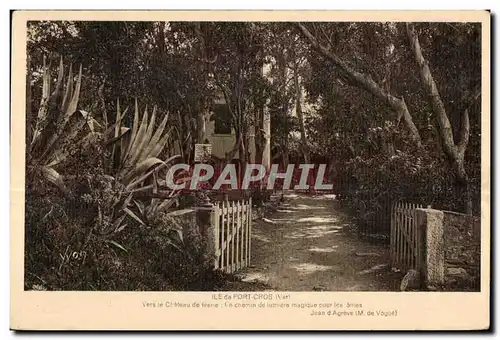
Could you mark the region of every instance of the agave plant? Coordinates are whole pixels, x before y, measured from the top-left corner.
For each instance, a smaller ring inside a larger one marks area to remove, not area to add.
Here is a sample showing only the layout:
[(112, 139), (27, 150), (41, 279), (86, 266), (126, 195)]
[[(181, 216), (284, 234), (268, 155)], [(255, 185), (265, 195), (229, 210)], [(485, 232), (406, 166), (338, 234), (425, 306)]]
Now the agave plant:
[[(135, 222), (142, 226), (152, 225), (166, 216), (166, 212), (176, 201), (176, 193), (172, 192), (166, 197), (160, 198), (156, 196), (164, 182), (161, 175), (178, 156), (171, 157), (164, 161), (159, 158), (169, 139), (170, 131), (167, 127), (168, 115), (156, 126), (157, 111), (155, 107), (150, 117), (146, 108), (141, 116), (136, 99), (133, 124), (131, 129), (122, 125), (126, 112), (121, 112), (118, 102), (115, 122), (109, 125), (98, 123), (88, 112), (78, 109), (82, 80), (82, 66), (75, 78), (70, 64), (66, 79), (64, 65), (61, 57), (54, 90), (51, 92), (52, 79), (50, 69), (44, 59), (42, 79), (43, 84), (40, 106), (27, 148), (27, 156), (28, 172), (54, 184), (63, 192), (67, 194), (71, 192), (66, 185), (64, 176), (57, 169), (66, 165), (64, 161), (70, 158), (70, 148), (83, 147), (98, 140), (104, 141), (103, 147), (109, 146), (112, 150), (112, 171), (106, 175), (89, 176), (88, 183), (91, 194), (82, 195), (82, 199), (97, 206), (97, 213), (95, 219), (95, 227), (104, 240), (124, 250), (125, 248), (111, 239), (112, 235), (124, 230), (128, 225)], [(182, 233), (172, 225), (173, 239), (182, 240)]]
[(124, 185), (127, 193), (132, 193), (148, 191), (153, 194), (157, 194), (158, 186), (165, 185), (165, 180), (162, 180), (160, 174), (166, 172), (174, 160), (181, 156), (177, 155), (164, 160), (158, 158), (164, 149), (170, 137), (171, 129), (167, 129), (168, 114), (166, 114), (159, 125), (155, 128), (157, 110), (155, 106), (150, 119), (146, 107), (141, 118), (140, 116), (138, 104), (136, 99), (133, 124), (132, 128), (122, 126), (121, 123), (128, 110), (128, 109), (121, 113), (119, 100), (117, 103), (117, 110), (115, 123), (113, 127), (114, 131), (113, 137), (107, 144), (112, 144), (113, 175), (118, 181)]
[(70, 193), (64, 182), (64, 177), (54, 168), (68, 157), (67, 146), (75, 143), (77, 137), (80, 144), (88, 143), (98, 124), (87, 111), (77, 110), (81, 87), (82, 69), (81, 65), (75, 82), (72, 69), (70, 64), (66, 83), (64, 86), (64, 65), (61, 57), (59, 66), (58, 75), (54, 91), (51, 93), (51, 82), (50, 66), (47, 66), (44, 57), (42, 81), (42, 96), (31, 141), (28, 146), (27, 158), (28, 162), (28, 172), (40, 176), (55, 185), (65, 193)]
[(122, 111), (118, 100), (115, 123), (107, 129), (111, 132), (106, 144), (111, 148), (112, 173), (111, 177), (123, 186), (123, 191), (118, 195), (113, 197), (103, 209), (117, 217), (111, 219), (113, 223), (104, 223), (107, 231), (120, 230), (124, 228), (125, 217), (129, 216), (132, 220), (143, 226), (151, 225), (159, 214), (166, 212), (177, 200), (175, 191), (166, 196), (158, 198), (158, 190), (166, 183), (161, 174), (166, 173), (174, 160), (181, 156), (173, 156), (164, 161), (159, 158), (169, 139), (171, 129), (167, 129), (168, 113), (156, 127), (157, 110), (155, 106), (150, 117), (146, 106), (141, 118), (138, 104), (136, 99), (133, 124), (131, 128), (121, 125), (129, 109)]
[(168, 114), (165, 115), (158, 127), (155, 127), (157, 111), (155, 106), (150, 119), (146, 107), (141, 119), (138, 104), (136, 99), (133, 124), (132, 128), (125, 127), (121, 126), (121, 122), (128, 111), (120, 112), (120, 104), (118, 100), (117, 105), (116, 122), (114, 126), (113, 146), (112, 157), (115, 162), (114, 166), (116, 178), (127, 186), (127, 190), (132, 190), (138, 187), (149, 177), (163, 169), (167, 168), (172, 161), (180, 156), (171, 157), (165, 161), (158, 158), (158, 157), (164, 149), (170, 137), (170, 133), (171, 129), (167, 129)]

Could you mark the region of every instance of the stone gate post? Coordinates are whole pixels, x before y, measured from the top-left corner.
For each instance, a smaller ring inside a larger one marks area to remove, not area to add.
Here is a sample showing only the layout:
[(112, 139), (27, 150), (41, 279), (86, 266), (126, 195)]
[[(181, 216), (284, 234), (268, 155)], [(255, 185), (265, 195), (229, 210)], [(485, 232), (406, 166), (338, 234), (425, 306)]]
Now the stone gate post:
[(210, 201), (207, 197), (203, 202), (199, 203), (196, 209), (196, 221), (198, 230), (201, 236), (204, 247), (204, 257), (207, 262), (211, 264), (215, 263), (216, 254), (215, 253), (217, 248), (216, 245), (217, 240), (216, 231), (216, 227), (215, 212), (216, 208)]
[(425, 284), (428, 288), (443, 285), (445, 276), (445, 254), (444, 231), (444, 227), (443, 223), (444, 215), (443, 211), (432, 209), (417, 209), (416, 214), (418, 225), (419, 243), (421, 251), (419, 257), (419, 265)]

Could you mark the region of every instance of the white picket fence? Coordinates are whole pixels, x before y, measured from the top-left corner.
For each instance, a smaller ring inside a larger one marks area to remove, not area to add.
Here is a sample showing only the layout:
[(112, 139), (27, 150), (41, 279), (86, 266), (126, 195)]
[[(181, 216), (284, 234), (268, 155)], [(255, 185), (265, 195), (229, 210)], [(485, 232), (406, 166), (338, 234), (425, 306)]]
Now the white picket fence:
[(232, 273), (250, 265), (251, 253), (252, 215), (252, 204), (251, 199), (243, 201), (224, 201), (216, 203), (212, 212), (212, 223), (214, 227), (215, 243), (215, 268), (220, 269), (228, 273)]

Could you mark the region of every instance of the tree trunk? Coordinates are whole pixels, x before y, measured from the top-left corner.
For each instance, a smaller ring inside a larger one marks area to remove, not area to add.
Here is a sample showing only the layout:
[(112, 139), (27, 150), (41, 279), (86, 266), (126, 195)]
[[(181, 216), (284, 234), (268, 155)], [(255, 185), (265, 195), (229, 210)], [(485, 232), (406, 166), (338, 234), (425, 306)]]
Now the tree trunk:
[(240, 149), (241, 140), (237, 135), (235, 144), (232, 149), (228, 152), (225, 152), (225, 163), (227, 164), (231, 163), (234, 158), (236, 154)]
[(269, 111), (266, 105), (263, 112), (263, 147), (261, 164), (265, 166), (266, 169), (269, 169), (271, 166), (271, 119)]
[[(196, 23), (194, 26), (195, 28), (195, 32), (200, 44), (199, 49), (199, 53), (203, 59), (199, 65), (200, 70), (203, 75), (205, 87), (209, 82), (209, 75), (211, 67), (211, 62), (208, 58), (207, 48), (204, 37), (202, 32), (200, 23)], [(206, 126), (210, 117), (210, 110), (209, 105), (202, 100), (200, 100), (201, 106), (199, 110), (196, 115), (196, 139), (197, 143), (204, 144), (207, 138), (206, 133)]]
[(299, 65), (295, 54), (293, 63), (294, 67), (293, 72), (295, 92), (295, 101), (296, 111), (299, 123), (300, 131), (301, 148), (303, 155), (305, 164), (310, 164), (311, 161), (310, 156), (310, 149), (307, 141), (307, 137), (305, 127), (304, 117), (302, 109), (302, 89), (300, 85), (299, 74)]
[(249, 132), (247, 132), (244, 137), (245, 145), (245, 165), (251, 163), (251, 156), (250, 141), (250, 137), (248, 133)]
[[(28, 55), (27, 59), (27, 63), (26, 84), (26, 137), (25, 142), (27, 146), (27, 150), (29, 150), (29, 147), (32, 140), (32, 133), (33, 129), (32, 124), (32, 92), (30, 80), (30, 75), (31, 69), (30, 58)], [(30, 158), (29, 152), (27, 152), (27, 157)]]
[(282, 136), (279, 143), (281, 160), (282, 160), (283, 169), (287, 169), (290, 161), (289, 152), (289, 135), (290, 131), (289, 124), (289, 117), (290, 101), (287, 94), (287, 80), (288, 76), (287, 71), (287, 62), (283, 54), (277, 54), (275, 57), (277, 61), (278, 75), (279, 73), (278, 84), (278, 89), (283, 95), (281, 104), (280, 109), (280, 115), (283, 122), (283, 129)]
[(240, 176), (244, 173), (246, 166), (250, 161), (249, 158), (250, 154), (249, 145), (249, 139), (248, 132), (244, 129), (239, 129), (236, 134), (237, 134), (236, 138), (240, 139), (239, 148), (238, 150), (239, 152)]
[(287, 146), (283, 146), (282, 155), (282, 157), (283, 169), (287, 169), (288, 166), (290, 161), (289, 160), (289, 150)]
[(264, 113), (264, 105), (258, 105), (255, 110), (254, 117), (254, 130), (255, 152), (255, 164), (262, 164), (264, 149), (265, 140), (264, 133), (264, 123), (263, 119)]
[(190, 164), (192, 154), (194, 150), (192, 142), (192, 131), (193, 129), (191, 125), (191, 121), (190, 116), (178, 114), (181, 120), (181, 134), (182, 150), (184, 157), (184, 161), (188, 164)]
[(238, 151), (239, 168), (238, 181), (238, 186), (240, 186), (242, 182), (242, 178), (246, 168), (247, 162), (247, 143), (247, 139), (245, 135), (245, 133), (240, 130), (237, 134), (236, 138), (240, 141)]
[(198, 111), (196, 118), (196, 137), (197, 143), (203, 144), (205, 143), (207, 139), (206, 132), (206, 127), (208, 119), (210, 113), (208, 108), (203, 108)]
[(415, 61), (419, 67), (420, 74), (424, 89), (429, 98), (431, 104), (438, 124), (438, 129), (443, 149), (453, 169), (455, 177), (455, 186), (462, 189), (462, 197), (464, 201), (464, 206), (463, 210), (470, 215), (472, 214), (472, 196), (470, 190), (470, 183), (465, 168), (465, 159), (464, 161), (465, 151), (469, 140), (470, 130), (468, 107), (462, 113), (459, 142), (455, 144), (452, 127), (449, 120), (442, 100), (428, 64), (422, 53), (417, 34), (411, 24), (407, 24), (407, 32), (411, 48), (414, 54)]
[(456, 168), (455, 170), (456, 174), (455, 181), (455, 186), (457, 190), (457, 194), (461, 197), (464, 203), (464, 207), (463, 208), (466, 215), (472, 215), (473, 211), (472, 202), (472, 193), (470, 189), (470, 182), (467, 174), (465, 168), (465, 163), (463, 158), (459, 158), (455, 163)]
[(402, 118), (415, 144), (419, 147), (422, 145), (421, 138), (417, 128), (407, 107), (404, 98), (398, 98), (387, 92), (373, 80), (370, 76), (359, 72), (353, 69), (349, 66), (329, 48), (319, 43), (315, 36), (301, 23), (295, 23), (301, 33), (309, 42), (313, 48), (329, 60), (340, 69), (348, 80), (355, 86), (365, 90), (387, 104), (397, 115), (398, 121)]

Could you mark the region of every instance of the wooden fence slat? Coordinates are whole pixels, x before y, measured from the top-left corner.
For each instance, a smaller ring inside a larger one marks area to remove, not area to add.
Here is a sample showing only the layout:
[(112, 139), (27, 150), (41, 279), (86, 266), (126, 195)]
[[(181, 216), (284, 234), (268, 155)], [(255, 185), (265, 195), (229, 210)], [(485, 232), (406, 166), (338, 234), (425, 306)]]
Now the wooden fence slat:
[(409, 268), (413, 268), (414, 264), (413, 257), (414, 259), (414, 236), (413, 238), (414, 232), (414, 218), (413, 220), (414, 203), (410, 203), (409, 217), (410, 223), (408, 239), (409, 237), (409, 249), (410, 249), (408, 262), (408, 266)]
[(400, 245), (400, 220), (399, 207), (399, 203), (398, 201), (396, 206), (395, 213), (396, 233), (396, 253), (395, 260), (397, 268), (399, 268)]
[(410, 210), (410, 203), (405, 203), (405, 208), (404, 213), (405, 219), (405, 223), (404, 234), (405, 232), (404, 243), (405, 250), (404, 253), (404, 261), (403, 259), (404, 267), (404, 271), (407, 272), (408, 270), (408, 260), (409, 256), (408, 255), (410, 251), (408, 236), (408, 231), (410, 228), (410, 220), (408, 214)]
[(416, 209), (420, 208), (418, 204), (415, 204), (413, 212), (413, 227), (414, 247), (414, 268), (417, 269), (418, 249), (418, 237), (417, 230), (418, 226), (417, 221), (417, 213)]
[(242, 253), (242, 265), (245, 266), (246, 266), (246, 239), (247, 237), (246, 230), (244, 222), (245, 214), (245, 202), (246, 201), (242, 200), (241, 209), (241, 223), (240, 227), (242, 231), (243, 238), (242, 243), (243, 252)]
[(410, 203), (406, 203), (405, 216), (405, 222), (406, 220), (405, 227), (405, 262), (404, 260), (405, 266), (405, 272), (408, 271), (408, 263), (410, 256), (409, 256), (411, 249), (410, 250), (409, 236), (410, 224), (411, 222), (409, 217), (409, 213), (411, 205)]
[(394, 206), (393, 204), (391, 205), (390, 218), (390, 265), (392, 269), (394, 266), (394, 262), (395, 242), (395, 232), (394, 213)]
[(408, 230), (407, 237), (408, 249), (407, 262), (406, 260), (407, 266), (407, 270), (411, 268), (412, 247), (412, 224), (411, 213), (413, 205), (412, 203), (408, 203), (409, 206), (407, 214), (408, 218)]
[(219, 244), (220, 246), (219, 237), (219, 232), (220, 234), (219, 227), (219, 211), (218, 204), (216, 204), (213, 209), (212, 214), (212, 222), (214, 226), (214, 233), (213, 237), (215, 238), (214, 242), (215, 248), (214, 247), (215, 256), (214, 265), (215, 269), (219, 269)]
[(241, 203), (238, 199), (235, 204), (236, 204), (236, 219), (235, 223), (236, 233), (237, 252), (236, 256), (237, 268), (240, 269), (244, 267), (242, 261), (241, 262), (243, 248), (241, 243), (243, 235), (241, 233)]
[[(417, 220), (417, 242), (418, 246), (417, 253), (417, 269), (420, 270), (422, 269), (423, 246), (422, 242), (423, 230), (422, 231), (423, 226), (421, 224), (421, 220)], [(420, 208), (424, 207), (420, 204)]]
[(226, 240), (225, 235), (226, 237), (226, 232), (224, 208), (224, 202), (221, 202), (221, 267), (225, 272), (226, 268), (226, 259), (225, 255), (226, 251), (225, 250), (226, 244)]
[(249, 209), (248, 202), (246, 202), (245, 205), (245, 215), (244, 220), (243, 220), (246, 232), (246, 240), (245, 238), (246, 243), (245, 244), (246, 250), (245, 263), (247, 267), (249, 264), (249, 242), (250, 236), (248, 223), (248, 219)]
[(244, 237), (244, 256), (243, 254), (244, 260), (244, 266), (247, 266), (247, 253), (248, 249), (247, 248), (247, 244), (248, 232), (246, 226), (246, 218), (247, 210), (246, 212), (247, 205), (246, 207), (246, 202), (243, 202), (242, 211), (242, 228), (245, 236)]
[(408, 235), (409, 235), (410, 224), (411, 222), (409, 218), (410, 204), (411, 203), (406, 203), (405, 206), (405, 254), (405, 258), (404, 262), (405, 266), (404, 267), (406, 273), (408, 270), (408, 261), (410, 257), (409, 255), (410, 253), (410, 246), (409, 239)]
[(394, 265), (397, 269), (398, 264), (397, 264), (399, 244), (399, 240), (398, 235), (399, 237), (398, 224), (398, 213), (397, 215), (398, 209), (398, 202), (395, 202), (394, 210), (394, 214), (395, 232), (395, 248), (394, 261)]
[(398, 268), (401, 269), (402, 257), (402, 244), (403, 240), (402, 229), (403, 224), (402, 213), (402, 206), (401, 202), (399, 202), (398, 207), (398, 253), (397, 257), (398, 261)]
[(250, 231), (249, 226), (250, 228), (249, 222), (250, 218), (249, 215), (250, 211), (250, 207), (248, 203), (247, 204), (246, 209), (245, 224), (247, 232), (246, 247), (247, 247), (246, 256), (246, 263), (247, 267), (249, 265), (250, 255), (250, 247), (249, 249), (250, 243)]
[(235, 218), (234, 205), (234, 201), (232, 201), (231, 204), (231, 269), (233, 273), (236, 269), (235, 252)]
[(399, 230), (400, 238), (399, 260), (399, 265), (402, 270), (403, 270), (402, 265), (403, 267), (404, 253), (404, 246), (403, 248), (404, 236), (403, 230), (404, 224), (404, 216), (403, 207), (404, 207), (403, 203), (400, 203), (400, 208), (399, 212), (400, 218), (400, 226)]
[(393, 266), (397, 268), (397, 264), (398, 244), (398, 230), (397, 226), (398, 218), (397, 211), (398, 207), (397, 203), (399, 202), (395, 202), (394, 205), (394, 211), (393, 209), (394, 218), (393, 216), (395, 227), (394, 247), (394, 253)]
[(405, 265), (405, 255), (406, 250), (405, 243), (405, 234), (406, 222), (406, 218), (405, 213), (406, 203), (402, 203), (401, 218), (402, 216), (401, 237), (401, 243), (402, 247), (401, 252), (401, 260), (400, 265), (401, 263), (401, 268), (404, 272), (406, 270)]
[(247, 237), (248, 237), (246, 228), (245, 223), (245, 203), (246, 202), (242, 201), (241, 218), (241, 227), (243, 235), (243, 240), (242, 245), (243, 249), (242, 260), (243, 267), (247, 265), (246, 259), (247, 245)]
[[(415, 265), (416, 269), (420, 269), (419, 265), (420, 247), (420, 243), (419, 224), (418, 215), (416, 209), (415, 212), (415, 242), (416, 246), (415, 261)], [(421, 204), (417, 204), (417, 209), (419, 208), (423, 208)]]
[(396, 268), (398, 265), (398, 261), (397, 255), (398, 257), (399, 241), (399, 232), (397, 226), (398, 228), (398, 202), (395, 202), (394, 207), (394, 212), (393, 210), (394, 218), (393, 216), (394, 222), (395, 233), (394, 244), (394, 257), (393, 264)]
[(245, 249), (244, 245), (245, 235), (242, 221), (243, 217), (243, 210), (244, 200), (240, 201), (239, 210), (238, 228), (239, 228), (241, 236), (240, 243), (241, 250), (240, 255), (240, 266), (243, 267), (245, 266), (244, 261), (244, 255)]
[(225, 253), (226, 265), (225, 263), (226, 268), (226, 272), (230, 273), (230, 221), (229, 217), (228, 208), (229, 203), (227, 200), (224, 205), (226, 209), (226, 216), (225, 221), (226, 225), (225, 230), (226, 245), (225, 250), (226, 255)]
[(243, 201), (241, 201), (239, 207), (239, 212), (238, 210), (239, 215), (238, 220), (238, 228), (240, 228), (241, 238), (241, 254), (240, 262), (242, 267), (246, 266), (245, 265), (244, 261), (245, 257), (245, 230), (243, 227), (243, 222), (242, 224), (243, 216)]
[(231, 202), (227, 200), (228, 212), (228, 257), (228, 269), (231, 274), (233, 269), (232, 266), (231, 250), (232, 234), (232, 221), (231, 206)]
[(223, 226), (221, 222), (222, 216), (222, 211), (220, 203), (217, 203), (218, 211), (218, 222), (219, 230), (218, 239), (219, 245), (218, 250), (218, 254), (219, 268), (222, 269), (223, 269), (222, 255), (223, 250), (222, 246), (223, 246), (222, 232)]
[(409, 266), (410, 268), (414, 268), (415, 264), (414, 257), (415, 259), (414, 253), (415, 255), (415, 241), (414, 232), (415, 228), (414, 225), (415, 223), (414, 218), (415, 204), (411, 202), (410, 218), (411, 222), (410, 226), (410, 230), (409, 234), (410, 238), (410, 247), (411, 251), (409, 261)]
[(224, 222), (224, 217), (223, 202), (219, 202), (220, 210), (220, 216), (219, 220), (220, 226), (220, 268), (225, 271), (224, 266), (226, 263), (225, 249), (224, 246), (226, 232)]
[(238, 220), (238, 201), (237, 201), (235, 202), (234, 203), (235, 225), (236, 235), (235, 257), (235, 264), (236, 270), (239, 270), (240, 268), (239, 254), (240, 248), (240, 243), (239, 245), (240, 239), (239, 235)]
[(248, 265), (250, 265), (251, 257), (251, 244), (252, 226), (252, 200), (250, 196), (248, 205), (249, 205), (248, 224), (249, 231), (248, 244)]
[[(415, 215), (416, 237), (416, 268), (417, 270), (421, 270), (421, 260), (422, 252), (421, 233), (421, 229), (420, 220), (418, 220), (418, 215), (415, 211)], [(418, 204), (417, 207), (419, 208), (423, 208), (423, 204)]]
[(403, 220), (402, 237), (402, 248), (403, 246), (402, 255), (402, 268), (405, 273), (406, 271), (406, 265), (407, 241), (406, 237), (407, 233), (407, 217), (406, 213), (407, 209), (407, 202), (403, 203), (402, 216)]
[[(226, 249), (225, 247), (226, 255), (226, 272), (229, 272), (230, 268), (230, 257), (229, 259), (230, 251), (230, 226), (229, 221), (226, 217)], [(227, 207), (228, 203), (226, 200), (225, 206)], [(227, 213), (227, 209), (226, 207), (226, 211)]]

